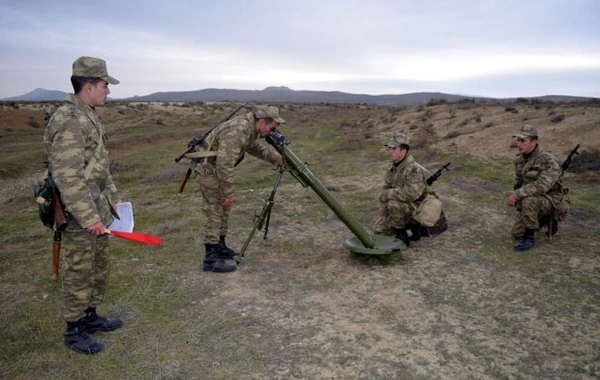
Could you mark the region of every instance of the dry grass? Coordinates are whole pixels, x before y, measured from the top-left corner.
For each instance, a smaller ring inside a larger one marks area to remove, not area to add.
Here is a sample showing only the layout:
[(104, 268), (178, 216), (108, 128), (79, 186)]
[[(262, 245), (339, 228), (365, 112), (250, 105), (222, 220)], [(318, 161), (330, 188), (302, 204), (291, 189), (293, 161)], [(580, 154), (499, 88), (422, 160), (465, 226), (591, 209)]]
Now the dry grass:
[[(451, 167), (433, 187), (442, 198), (451, 229), (434, 239), (424, 238), (385, 265), (374, 258), (353, 255), (343, 249), (343, 241), (352, 234), (314, 193), (286, 174), (276, 196), (267, 240), (256, 234), (237, 272), (225, 275), (202, 273), (201, 200), (193, 179), (181, 196), (176, 194), (186, 165), (173, 163), (190, 138), (230, 113), (235, 104), (150, 104), (112, 104), (101, 109), (109, 130), (113, 167), (123, 199), (133, 201), (137, 230), (161, 235), (165, 243), (160, 249), (117, 240), (112, 241), (113, 268), (106, 301), (99, 311), (124, 318), (125, 327), (117, 332), (97, 334), (107, 350), (92, 358), (72, 353), (62, 346), (63, 324), (58, 317), (60, 295), (58, 285), (49, 279), (51, 234), (37, 219), (30, 191), (38, 167), (16, 165), (14, 154), (25, 146), (40, 142), (42, 130), (27, 126), (28, 114), (9, 138), (1, 137), (0, 162), (16, 171), (1, 175), (2, 251), (0, 255), (0, 324), (0, 378), (21, 379), (40, 378), (175, 379), (595, 379), (599, 374), (600, 331), (599, 196), (594, 184), (582, 178), (597, 175), (597, 170), (565, 176), (575, 207), (552, 242), (538, 236), (536, 250), (515, 255), (508, 232), (514, 212), (503, 204), (512, 186), (511, 135), (523, 121), (538, 126), (542, 144), (562, 158), (579, 141), (585, 151), (599, 145), (599, 109), (574, 106), (515, 104), (516, 113), (505, 111), (506, 105), (440, 104), (426, 107), (389, 107), (282, 104), (282, 113), (289, 123), (281, 128), (295, 153), (369, 232), (377, 211), (377, 196), (387, 163), (383, 144), (394, 132), (407, 131), (415, 140), (414, 156), (431, 170), (450, 160)], [(248, 157), (236, 171), (236, 194), (228, 243), (240, 249), (252, 226), (252, 215), (260, 210), (277, 174), (270, 166)], [(550, 121), (555, 115), (566, 115), (558, 124)], [(460, 134), (451, 139), (447, 137), (453, 130)]]

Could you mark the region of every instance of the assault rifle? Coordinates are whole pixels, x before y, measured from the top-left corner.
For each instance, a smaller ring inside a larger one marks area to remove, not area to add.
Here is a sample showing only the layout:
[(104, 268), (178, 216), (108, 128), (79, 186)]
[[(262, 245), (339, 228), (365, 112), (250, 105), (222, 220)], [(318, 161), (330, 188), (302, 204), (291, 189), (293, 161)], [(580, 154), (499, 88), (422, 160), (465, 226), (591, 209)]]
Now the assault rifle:
[(52, 277), (54, 280), (58, 280), (58, 274), (62, 233), (68, 224), (68, 220), (61, 200), (60, 193), (53, 180), (51, 166), (49, 162), (45, 162), (48, 168), (48, 175), (46, 179), (48, 192), (40, 193), (40, 196), (37, 201), (41, 203), (49, 200), (50, 204), (50, 218), (53, 220), (43, 220), (44, 223), (54, 231), (53, 242), (52, 269)]
[(432, 175), (426, 180), (428, 186), (431, 186), (441, 175), (444, 169), (448, 171), (449, 171), (448, 167), (452, 163), (448, 162), (440, 168)]
[(563, 173), (569, 166), (570, 166), (572, 158), (575, 154), (579, 154), (578, 150), (580, 146), (580, 144), (577, 144), (574, 149), (570, 152), (568, 156), (565, 160), (561, 165), (561, 169)]
[(262, 230), (264, 224), (264, 232), (263, 239), (267, 239), (268, 228), (270, 219), (271, 211), (274, 204), (274, 199), (276, 191), (282, 179), (285, 169), (281, 164), (278, 169), (279, 173), (269, 197), (265, 202), (265, 204), (259, 215), (255, 215), (255, 222), (253, 227), (240, 252), (240, 255), (236, 257), (236, 261), (239, 265), (240, 260), (244, 255), (244, 253), (257, 230)]
[[(207, 136), (216, 128), (223, 123), (229, 120), (241, 109), (246, 106), (247, 102), (237, 108), (228, 116), (224, 119), (220, 121), (215, 125), (208, 131), (194, 138), (188, 143), (188, 147), (185, 151), (175, 158), (175, 162), (179, 162), (183, 158), (189, 153), (193, 152), (197, 146), (201, 145)], [(192, 172), (192, 167), (190, 166), (187, 170), (186, 174), (179, 189), (179, 193), (182, 193), (184, 189), (186, 184), (190, 177)]]

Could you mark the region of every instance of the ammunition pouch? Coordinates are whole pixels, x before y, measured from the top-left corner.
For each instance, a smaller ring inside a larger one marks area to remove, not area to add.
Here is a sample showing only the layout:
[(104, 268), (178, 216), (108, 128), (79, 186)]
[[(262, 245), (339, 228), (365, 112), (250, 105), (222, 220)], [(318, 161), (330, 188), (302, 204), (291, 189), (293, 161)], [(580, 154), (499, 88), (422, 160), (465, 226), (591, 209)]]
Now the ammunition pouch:
[(567, 218), (567, 217), (570, 213), (571, 209), (571, 202), (570, 198), (568, 194), (568, 189), (564, 189), (564, 194), (562, 198), (559, 203), (555, 206), (554, 215), (554, 219), (558, 220), (556, 221), (561, 221)]
[(440, 200), (434, 195), (429, 194), (425, 196), (423, 201), (418, 205), (417, 209), (413, 212), (412, 217), (416, 222), (425, 227), (434, 227), (439, 219), (441, 215), (442, 211), (442, 204)]
[[(51, 229), (55, 229), (55, 211), (52, 203), (54, 198), (57, 197), (56, 201), (60, 204), (64, 214), (67, 215), (59, 195), (55, 194), (54, 190), (50, 183), (50, 179), (46, 176), (42, 181), (35, 185), (33, 191), (36, 202), (38, 206), (38, 212), (40, 219), (45, 226)], [(60, 229), (64, 229), (64, 225), (60, 225)]]

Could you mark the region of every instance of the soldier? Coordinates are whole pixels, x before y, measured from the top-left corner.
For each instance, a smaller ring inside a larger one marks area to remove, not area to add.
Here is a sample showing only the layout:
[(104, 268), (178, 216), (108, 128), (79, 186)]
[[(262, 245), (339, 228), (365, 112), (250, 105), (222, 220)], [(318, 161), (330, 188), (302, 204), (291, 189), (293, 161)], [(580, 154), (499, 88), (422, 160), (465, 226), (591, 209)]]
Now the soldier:
[(116, 198), (117, 190), (109, 171), (109, 161), (106, 146), (106, 132), (95, 108), (104, 104), (110, 91), (107, 85), (120, 83), (116, 79), (108, 75), (105, 61), (97, 58), (81, 57), (73, 62), (71, 81), (75, 93), (67, 95), (65, 104), (59, 107), (45, 131), (44, 142), (50, 171), (69, 216), (68, 225), (62, 236), (62, 317), (67, 324), (63, 343), (73, 351), (86, 354), (94, 354), (103, 351), (103, 345), (89, 334), (99, 331), (110, 331), (120, 328), (124, 323), (119, 319), (108, 319), (97, 314), (96, 307), (103, 301), (109, 272), (109, 257), (108, 236), (104, 228), (113, 221), (114, 207), (112, 200)]
[(535, 231), (540, 229), (540, 219), (550, 220), (552, 218), (551, 234), (554, 235), (558, 229), (557, 220), (552, 216), (554, 207), (560, 203), (564, 196), (561, 176), (562, 172), (560, 163), (554, 156), (547, 152), (542, 151), (538, 144), (538, 132), (532, 125), (523, 125), (513, 137), (517, 137), (517, 147), (519, 154), (515, 161), (515, 179), (514, 192), (505, 200), (508, 206), (517, 208), (517, 215), (511, 232), (515, 239), (523, 239), (514, 246), (515, 251), (529, 250), (535, 246), (535, 241), (534, 237)]
[[(379, 198), (382, 205), (379, 216), (375, 223), (374, 234), (394, 235), (409, 246), (411, 241), (419, 240), (421, 227), (411, 216), (428, 194), (434, 195), (427, 185), (427, 178), (430, 173), (423, 167), (417, 163), (409, 153), (410, 147), (410, 137), (404, 133), (393, 135), (387, 144), (391, 164), (386, 173), (383, 189)], [(410, 238), (407, 231), (411, 233)]]
[(46, 124), (47, 125), (51, 117), (51, 113), (52, 109), (50, 104), (46, 103), (45, 105), (44, 103), (44, 120)]
[(236, 265), (225, 263), (225, 259), (232, 259), (239, 254), (226, 246), (225, 239), (228, 232), (228, 221), (231, 207), (233, 203), (233, 174), (234, 168), (243, 158), (246, 153), (274, 164), (282, 164), (283, 160), (281, 156), (273, 147), (260, 143), (259, 139), (271, 134), (278, 125), (287, 122), (279, 114), (278, 108), (273, 106), (261, 106), (243, 116), (236, 117), (217, 126), (204, 140), (198, 152), (192, 153), (188, 157), (204, 156), (194, 159), (197, 163), (195, 172), (204, 200), (202, 211), (205, 217), (204, 226), (204, 241), (206, 250), (202, 270), (222, 273), (235, 271)]

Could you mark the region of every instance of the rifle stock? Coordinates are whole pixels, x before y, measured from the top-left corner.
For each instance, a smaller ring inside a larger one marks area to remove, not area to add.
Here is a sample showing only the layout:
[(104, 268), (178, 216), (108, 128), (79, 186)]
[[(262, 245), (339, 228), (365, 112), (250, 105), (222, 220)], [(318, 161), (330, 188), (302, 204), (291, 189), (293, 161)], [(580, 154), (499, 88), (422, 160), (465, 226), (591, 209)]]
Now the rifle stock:
[(192, 168), (188, 168), (185, 176), (184, 179), (181, 184), (178, 193), (180, 194), (182, 193), (186, 185), (186, 184), (190, 177), (192, 172)]
[(59, 231), (54, 231), (53, 251), (52, 272), (52, 279), (54, 280), (58, 280), (59, 278), (59, 273), (58, 275), (59, 267), (60, 254), (61, 240), (61, 232)]

